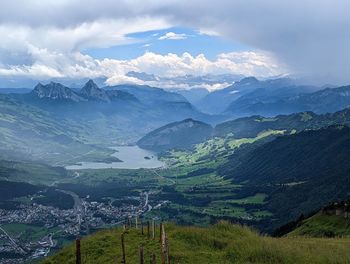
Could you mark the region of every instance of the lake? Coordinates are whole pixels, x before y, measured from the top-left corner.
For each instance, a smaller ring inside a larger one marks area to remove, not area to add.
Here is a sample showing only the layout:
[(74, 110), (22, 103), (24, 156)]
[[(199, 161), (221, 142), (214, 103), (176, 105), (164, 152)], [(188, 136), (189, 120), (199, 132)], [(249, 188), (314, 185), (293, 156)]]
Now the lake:
[(110, 155), (119, 159), (124, 162), (114, 162), (110, 163), (100, 162), (81, 162), (75, 165), (66, 166), (66, 169), (72, 170), (85, 169), (103, 169), (110, 168), (129, 169), (152, 168), (156, 168), (164, 166), (166, 164), (159, 160), (157, 156), (154, 152), (139, 148), (138, 146), (118, 146), (110, 148), (116, 151), (114, 154)]

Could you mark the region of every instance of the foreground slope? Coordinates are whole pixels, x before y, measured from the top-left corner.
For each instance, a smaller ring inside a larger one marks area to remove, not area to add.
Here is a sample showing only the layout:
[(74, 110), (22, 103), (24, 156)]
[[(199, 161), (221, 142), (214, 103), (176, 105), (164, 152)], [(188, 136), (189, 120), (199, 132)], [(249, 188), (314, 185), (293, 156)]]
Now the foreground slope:
[[(171, 263), (189, 263), (193, 264), (206, 263), (347, 263), (350, 258), (350, 238), (334, 239), (296, 237), (274, 238), (261, 236), (247, 228), (225, 223), (220, 224), (206, 228), (166, 225), (166, 231), (169, 238), (170, 257)], [(121, 259), (121, 246), (120, 239), (122, 229), (109, 229), (95, 234), (82, 239), (81, 244), (82, 258), (85, 263), (119, 263)], [(144, 251), (146, 262), (148, 262), (152, 253), (156, 254), (158, 263), (160, 263), (160, 246), (158, 240), (147, 239), (146, 235), (142, 236), (140, 230), (132, 229), (125, 235), (126, 259), (127, 263), (139, 263), (138, 256), (138, 249), (140, 245), (144, 245)], [(70, 245), (55, 255), (42, 262), (46, 264), (61, 263), (75, 263), (74, 246)]]

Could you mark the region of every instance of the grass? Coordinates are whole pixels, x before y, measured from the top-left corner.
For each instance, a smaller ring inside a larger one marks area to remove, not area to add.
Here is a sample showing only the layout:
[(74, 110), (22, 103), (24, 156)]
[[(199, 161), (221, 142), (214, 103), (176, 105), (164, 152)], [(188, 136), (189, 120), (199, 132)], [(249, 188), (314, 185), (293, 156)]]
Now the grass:
[(350, 221), (341, 216), (331, 215), (326, 215), (321, 213), (317, 213), (317, 214), (303, 221), (302, 225), (295, 229), (295, 230), (288, 234), (288, 236), (312, 236), (316, 237), (333, 236), (350, 236)]
[[(350, 263), (350, 253), (348, 249), (350, 245), (350, 238), (339, 238), (335, 239), (294, 237), (274, 238), (262, 236), (247, 228), (226, 223), (222, 223), (206, 228), (178, 226), (171, 224), (166, 224), (166, 231), (169, 238), (170, 257), (172, 263), (193, 264), (220, 263), (256, 263), (265, 264), (277, 263), (281, 264), (308, 263)], [(96, 263), (102, 264), (117, 263), (121, 262), (121, 245), (120, 241), (121, 229), (112, 229), (102, 231), (82, 239), (81, 246), (83, 263), (89, 264)], [(157, 257), (157, 263), (160, 263), (160, 246), (158, 240), (153, 240), (141, 235), (140, 230), (132, 229), (125, 235), (126, 247), (126, 257), (127, 263), (139, 263), (138, 256), (138, 249), (140, 245), (144, 245), (146, 264), (149, 260), (151, 253), (155, 253)], [(55, 255), (43, 261), (43, 264), (75, 263), (74, 254), (74, 245), (70, 245)]]
[(240, 199), (231, 200), (229, 201), (230, 203), (239, 204), (263, 204), (265, 199), (267, 196), (266, 194), (258, 193), (256, 195), (247, 197)]

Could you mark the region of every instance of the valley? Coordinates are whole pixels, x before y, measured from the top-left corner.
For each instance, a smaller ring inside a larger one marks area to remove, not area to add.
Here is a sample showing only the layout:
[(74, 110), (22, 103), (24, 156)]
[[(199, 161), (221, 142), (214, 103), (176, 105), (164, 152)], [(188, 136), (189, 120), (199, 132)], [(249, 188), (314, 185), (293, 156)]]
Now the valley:
[[(138, 217), (143, 221), (162, 221), (179, 225), (207, 227), (222, 221), (249, 226), (264, 234), (272, 235), (282, 226), (320, 209), (328, 203), (347, 198), (350, 182), (347, 177), (350, 137), (350, 112), (348, 108), (330, 113), (296, 112), (271, 116), (256, 115), (237, 118), (226, 113), (218, 115), (204, 114), (179, 94), (148, 86), (121, 86), (100, 88), (92, 81), (88, 81), (83, 88), (74, 90), (57, 83), (39, 84), (30, 93), (2, 95), (1, 100), (2, 114), (0, 135), (5, 143), (1, 146), (0, 179), (2, 192), (0, 196), (1, 257), (9, 263), (24, 261), (35, 262), (55, 253), (78, 237), (92, 234), (98, 230), (120, 226), (126, 219)], [(265, 89), (271, 82), (263, 83), (249, 78), (236, 85), (248, 86), (252, 89)]]

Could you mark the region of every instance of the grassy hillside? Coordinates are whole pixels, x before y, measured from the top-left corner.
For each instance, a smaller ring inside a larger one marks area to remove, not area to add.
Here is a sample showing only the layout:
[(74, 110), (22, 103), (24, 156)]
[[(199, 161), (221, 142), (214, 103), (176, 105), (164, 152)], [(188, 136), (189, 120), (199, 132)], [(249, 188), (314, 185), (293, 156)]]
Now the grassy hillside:
[[(166, 231), (169, 238), (170, 258), (172, 263), (199, 263), (284, 263), (349, 263), (350, 253), (348, 249), (350, 245), (350, 238), (329, 239), (323, 238), (290, 237), (276, 238), (261, 236), (247, 228), (225, 223), (221, 223), (208, 228), (190, 227), (183, 227), (172, 225), (166, 225)], [(83, 263), (121, 263), (121, 246), (120, 239), (122, 229), (112, 229), (98, 232), (81, 240), (82, 259)], [(142, 236), (139, 229), (132, 229), (125, 235), (126, 257), (127, 263), (138, 263), (138, 249), (140, 245), (144, 245), (145, 262), (149, 262), (151, 253), (155, 253), (157, 257), (157, 263), (160, 263), (160, 246), (158, 240), (147, 239), (146, 235)], [(42, 262), (44, 264), (75, 263), (74, 250), (74, 245), (70, 245)]]
[(275, 217), (272, 219), (274, 223), (273, 227), (275, 228), (297, 218), (302, 214), (307, 214), (334, 200), (344, 199), (348, 196), (349, 180), (349, 171), (350, 129), (345, 126), (335, 126), (315, 131), (306, 131), (292, 135), (279, 137), (274, 140), (256, 148), (243, 155), (233, 154), (229, 162), (219, 167), (219, 174), (227, 179), (231, 179), (238, 184), (244, 184), (245, 188), (242, 194), (253, 195), (257, 193), (264, 193), (268, 195), (263, 208), (273, 213)]
[(288, 236), (301, 236), (299, 235), (305, 236), (322, 237), (329, 236), (327, 237), (340, 236), (350, 236), (350, 221), (341, 216), (323, 214), (320, 212), (309, 218), (303, 221), (300, 226), (288, 234)]

